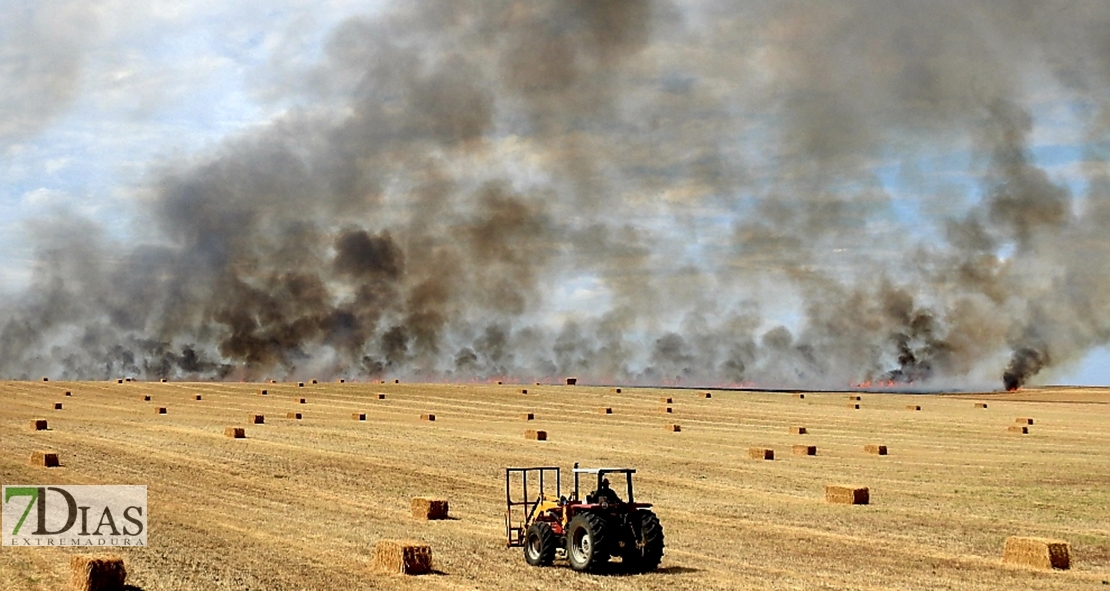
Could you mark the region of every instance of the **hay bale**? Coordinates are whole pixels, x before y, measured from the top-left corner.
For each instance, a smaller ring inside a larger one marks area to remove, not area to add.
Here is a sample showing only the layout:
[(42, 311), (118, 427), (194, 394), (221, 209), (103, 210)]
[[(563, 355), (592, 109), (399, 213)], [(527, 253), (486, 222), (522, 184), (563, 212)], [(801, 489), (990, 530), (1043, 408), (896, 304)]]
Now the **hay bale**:
[(316, 379), (312, 379), (311, 382), (312, 384), (316, 384), (319, 382)]
[(1008, 431), (1012, 433), (1024, 434), (1028, 434), (1028, 427), (1019, 425), (1013, 425), (1008, 427)]
[(161, 378), (160, 381), (160, 383), (166, 383), (169, 381), (165, 378)]
[(663, 426), (665, 431), (672, 432), (681, 432), (681, 427), (677, 424), (668, 424)]
[(547, 432), (542, 430), (537, 430), (529, 429), (524, 432), (524, 438), (530, 440), (543, 441), (547, 440)]
[(145, 395), (141, 397), (143, 401), (151, 401), (151, 396), (147, 395)]
[(248, 414), (248, 424), (264, 424), (264, 415), (260, 414)]
[(858, 404), (849, 404), (848, 403), (847, 408), (854, 409), (860, 409), (860, 405)]
[(598, 410), (599, 414), (612, 414), (613, 412), (612, 408), (610, 407), (603, 407)]
[(394, 379), (393, 382), (395, 384), (400, 384), (399, 379)]
[(127, 573), (124, 564), (123, 558), (117, 555), (102, 554), (100, 555), (73, 555), (70, 560), (71, 573), (70, 586), (73, 591), (124, 591)]
[(55, 402), (57, 403), (54, 403), (54, 409), (57, 410), (62, 410), (63, 408), (63, 403), (59, 402)]
[(231, 438), (239, 439), (240, 438), (245, 438), (245, 429), (241, 427), (234, 427), (230, 426), (226, 427), (224, 433), (226, 437)]
[(353, 420), (361, 421), (365, 421), (366, 419), (366, 414), (364, 413), (352, 413), (352, 416), (351, 414)]
[(869, 504), (869, 489), (866, 487), (859, 487), (840, 485), (825, 485), (825, 492), (826, 502), (837, 504), (864, 505)]
[(437, 417), (433, 414), (428, 413), (430, 414), (423, 414), (420, 416), (420, 420), (425, 421), (435, 421)]
[(201, 401), (202, 399), (202, 395), (199, 395), (199, 394), (195, 396), (195, 400), (197, 401)]
[(528, 390), (526, 389), (521, 389), (520, 392), (520, 394), (524, 394), (524, 395), (528, 394)]
[(524, 413), (520, 416), (522, 420), (530, 421), (534, 420), (534, 414), (532, 413)]
[(566, 385), (571, 386), (576, 385), (577, 383), (577, 378), (573, 377), (567, 377), (565, 381)]
[(803, 434), (807, 434), (807, 428), (800, 426), (795, 426), (790, 428), (790, 433), (799, 435)]
[(300, 398), (299, 400), (299, 404), (306, 404), (306, 399), (304, 398)]
[(37, 419), (30, 421), (30, 429), (35, 431), (48, 430), (48, 421), (44, 419)]
[(377, 399), (380, 400), (385, 400), (387, 397), (385, 393), (378, 393), (377, 395)]
[(876, 455), (887, 455), (887, 448), (885, 445), (871, 444), (866, 444), (864, 448), (865, 453)]
[(43, 377), (41, 378), (42, 382), (49, 382), (49, 378), (47, 377)]
[(372, 567), (376, 570), (397, 574), (418, 575), (432, 572), (432, 555), (430, 546), (414, 541), (386, 540), (380, 540), (374, 546), (372, 558)]
[(287, 419), (301, 420), (302, 418), (302, 413), (296, 412), (287, 412)]
[(774, 460), (774, 449), (753, 447), (749, 449), (749, 458), (763, 460)]
[(122, 379), (117, 379), (117, 384), (123, 384), (124, 382), (124, 380)]
[(981, 408), (985, 409), (988, 408), (988, 407), (987, 403), (975, 403), (975, 408)]
[(622, 393), (622, 389), (620, 388), (615, 388), (611, 389), (612, 394), (613, 393), (619, 394)]
[(666, 413), (673, 413), (673, 408), (668, 406), (665, 406), (661, 408), (661, 412)]
[(30, 457), (30, 464), (34, 466), (51, 467), (60, 467), (60, 462), (57, 452), (40, 451), (32, 451)]
[(857, 395), (849, 395), (848, 398), (851, 401), (860, 401), (862, 400), (861, 396)]
[(1031, 537), (1023, 537), (1013, 536), (1006, 539), (1004, 549), (1002, 563), (1018, 565), (1048, 570), (1053, 569), (1065, 570), (1070, 568), (1070, 548), (1068, 542), (1061, 540)]
[(259, 391), (259, 395), (262, 396), (264, 396), (268, 395), (268, 390), (266, 389), (260, 389)]
[(165, 407), (157, 407), (155, 410), (155, 414), (167, 414), (167, 408)]
[(448, 500), (435, 498), (423, 497), (415, 497), (411, 499), (411, 510), (413, 519), (426, 520), (443, 520), (449, 518), (449, 505)]
[(805, 398), (805, 394), (803, 393), (795, 393), (794, 392), (793, 397), (799, 399), (803, 399)]
[(64, 396), (69, 397), (73, 396), (72, 395), (71, 391), (65, 391), (64, 394)]
[(500, 380), (499, 380), (495, 383), (498, 385), (503, 385), (503, 382)]
[(670, 397), (664, 397), (660, 399), (661, 402), (665, 404), (672, 404), (674, 400)]
[(792, 451), (794, 455), (816, 456), (817, 452), (817, 447), (812, 445), (792, 445)]
[(343, 380), (342, 378), (337, 380), (337, 383), (342, 384), (344, 384), (346, 382), (344, 378)]
[(268, 383), (273, 384), (277, 384), (278, 382), (278, 381), (274, 379), (270, 379), (268, 382)]
[(298, 387), (301, 388), (305, 387), (305, 383), (303, 382), (298, 382)]
[(917, 405), (909, 405), (905, 407), (908, 410), (915, 411), (919, 411), (921, 410), (921, 406)]
[(1030, 418), (1017, 418), (1016, 420), (1015, 418), (1015, 423), (1025, 425), (1033, 425), (1034, 423), (1034, 419)]
[(710, 392), (703, 392), (704, 398), (708, 399), (712, 398), (712, 393)]

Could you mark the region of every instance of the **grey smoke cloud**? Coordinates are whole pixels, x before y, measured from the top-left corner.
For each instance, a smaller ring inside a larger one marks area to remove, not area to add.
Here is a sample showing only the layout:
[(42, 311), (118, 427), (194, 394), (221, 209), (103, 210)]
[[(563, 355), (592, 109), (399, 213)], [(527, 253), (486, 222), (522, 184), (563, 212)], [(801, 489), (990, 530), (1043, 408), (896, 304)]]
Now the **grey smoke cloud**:
[[(1097, 166), (1083, 167), (1084, 182), (1066, 184), (1038, 165), (1033, 153), (1038, 112), (1048, 103), (1074, 105), (1080, 141), (1105, 141), (1110, 52), (1101, 30), (1110, 23), (1110, 8), (1099, 2), (789, 2), (707, 3), (584, 0), (580, 2), (417, 2), (378, 17), (346, 20), (331, 33), (320, 62), (308, 70), (274, 68), (288, 78), (266, 89), (300, 104), (268, 125), (243, 132), (193, 160), (160, 169), (135, 217), (154, 231), (145, 244), (116, 244), (91, 222), (67, 218), (42, 221), (34, 285), (11, 305), (0, 330), (0, 376), (28, 375), (253, 378), (278, 375), (398, 375), (437, 379), (547, 378), (573, 374), (588, 380), (657, 383), (841, 386), (864, 381), (935, 386), (990, 382), (1014, 388), (1110, 340), (1110, 242), (1105, 235), (1110, 183)], [(934, 186), (913, 162), (946, 151), (966, 153), (967, 189)], [(587, 278), (603, 290), (602, 307), (557, 316), (556, 293)], [(894, 188), (878, 172), (902, 163), (905, 168)], [(908, 218), (897, 209), (919, 205)]]

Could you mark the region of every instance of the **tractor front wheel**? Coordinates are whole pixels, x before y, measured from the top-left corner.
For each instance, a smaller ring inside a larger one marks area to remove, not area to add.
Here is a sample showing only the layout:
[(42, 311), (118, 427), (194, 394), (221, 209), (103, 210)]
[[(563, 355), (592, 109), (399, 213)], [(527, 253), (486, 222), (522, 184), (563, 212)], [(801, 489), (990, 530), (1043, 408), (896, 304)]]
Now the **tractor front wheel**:
[(664, 536), (662, 526), (658, 518), (652, 511), (642, 510), (630, 515), (631, 526), (637, 530), (639, 541), (631, 540), (622, 553), (622, 561), (626, 570), (635, 573), (643, 573), (656, 569), (661, 561), (664, 551)]
[(571, 568), (577, 571), (595, 571), (608, 561), (609, 555), (607, 549), (605, 537), (605, 522), (598, 516), (591, 513), (581, 513), (573, 518), (568, 525), (566, 534), (567, 558)]
[(533, 523), (526, 532), (524, 551), (526, 562), (533, 566), (549, 566), (553, 563), (558, 543), (557, 537), (549, 524), (541, 521)]

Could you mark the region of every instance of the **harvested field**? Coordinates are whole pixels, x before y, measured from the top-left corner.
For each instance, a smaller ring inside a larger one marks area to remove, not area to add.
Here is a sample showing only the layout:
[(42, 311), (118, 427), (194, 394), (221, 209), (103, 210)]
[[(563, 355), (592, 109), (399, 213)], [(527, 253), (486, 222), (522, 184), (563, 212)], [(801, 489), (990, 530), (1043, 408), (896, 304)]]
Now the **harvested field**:
[[(349, 589), (447, 590), (536, 588), (568, 591), (597, 586), (612, 590), (953, 589), (962, 591), (1106, 589), (1100, 581), (1110, 580), (1110, 390), (1094, 390), (940, 395), (869, 394), (865, 410), (844, 413), (847, 392), (805, 394), (714, 391), (712, 403), (693, 400), (698, 392), (629, 387), (617, 398), (608, 387), (536, 385), (534, 398), (496, 385), (327, 384), (314, 385), (311, 421), (279, 421), (252, 429), (249, 441), (224, 438), (220, 431), (252, 412), (283, 416), (304, 392), (293, 383), (271, 385), (270, 397), (256, 397), (260, 384), (158, 383), (0, 382), (0, 482), (37, 484), (147, 484), (151, 518), (150, 549), (122, 549), (130, 584), (147, 591)], [(636, 468), (636, 500), (653, 503), (666, 531), (667, 547), (660, 571), (635, 577), (578, 575), (559, 562), (551, 569), (527, 567), (519, 550), (503, 547), (504, 466), (562, 465), (565, 495), (573, 460), (588, 466), (626, 465)], [(71, 548), (11, 548), (0, 551), (0, 590), (55, 591), (69, 582)], [(1044, 571), (1002, 564), (1004, 540), (1019, 534), (1069, 542), (1071, 569)], [(415, 541), (433, 547), (435, 575), (409, 578), (377, 572), (372, 564), (374, 544), (388, 539)], [(410, 499), (425, 495), (452, 500), (451, 521), (412, 520)], [(870, 504), (853, 506), (825, 502), (825, 484), (860, 483), (870, 488)], [(51, 431), (29, 430), (61, 387), (75, 391), (64, 412), (49, 415)], [(661, 429), (660, 397), (681, 397), (681, 433)], [(556, 435), (542, 444), (522, 438), (522, 412), (540, 417), (532, 425)], [(66, 466), (56, 470), (28, 464), (32, 450), (56, 450)], [(1037, 417), (1037, 426), (1025, 437), (1006, 432), (1014, 417)], [(783, 450), (773, 463), (747, 459), (752, 444)], [(150, 395), (176, 412), (156, 417), (141, 397)], [(413, 418), (430, 410), (444, 412), (443, 421), (421, 427)], [(860, 451), (878, 441), (896, 452), (880, 459)], [(787, 453), (800, 440), (821, 450), (816, 456)], [(812, 427), (804, 439), (787, 432), (789, 424)], [(377, 392), (389, 393), (390, 403), (367, 405)], [(594, 409), (618, 405), (622, 412), (602, 417)], [(907, 404), (926, 404), (929, 413), (904, 412)], [(991, 411), (976, 410), (971, 399), (990, 402)], [(369, 424), (350, 420), (353, 412), (366, 413)], [(205, 404), (186, 404), (199, 393)]]

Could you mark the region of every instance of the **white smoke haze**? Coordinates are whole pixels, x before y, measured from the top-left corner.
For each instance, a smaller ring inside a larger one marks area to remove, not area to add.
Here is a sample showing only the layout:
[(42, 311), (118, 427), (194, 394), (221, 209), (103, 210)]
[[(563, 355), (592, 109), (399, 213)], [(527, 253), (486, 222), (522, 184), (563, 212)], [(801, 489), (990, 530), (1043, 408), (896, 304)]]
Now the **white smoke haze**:
[[(255, 75), (257, 99), (286, 109), (269, 123), (243, 129), (210, 150), (154, 164), (132, 212), (141, 239), (124, 239), (76, 213), (35, 220), (31, 286), (4, 303), (0, 335), (0, 377), (257, 379), (272, 377), (549, 380), (572, 374), (587, 382), (780, 387), (838, 387), (866, 383), (919, 388), (1014, 387), (1052, 375), (1110, 340), (1110, 176), (1106, 167), (1110, 92), (1110, 5), (1097, 1), (869, 2), (670, 2), (604, 0), (406, 2), (339, 23), (311, 59), (295, 28), (271, 33), (266, 75)], [(71, 97), (82, 54), (59, 45), (56, 58), (29, 66), (53, 100), (0, 116), (0, 137), (32, 134)], [(1050, 142), (1079, 142), (1083, 162), (1063, 169), (1039, 162)]]

